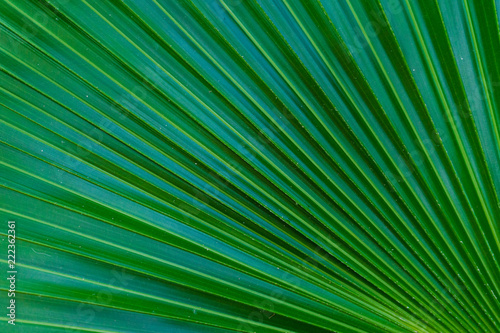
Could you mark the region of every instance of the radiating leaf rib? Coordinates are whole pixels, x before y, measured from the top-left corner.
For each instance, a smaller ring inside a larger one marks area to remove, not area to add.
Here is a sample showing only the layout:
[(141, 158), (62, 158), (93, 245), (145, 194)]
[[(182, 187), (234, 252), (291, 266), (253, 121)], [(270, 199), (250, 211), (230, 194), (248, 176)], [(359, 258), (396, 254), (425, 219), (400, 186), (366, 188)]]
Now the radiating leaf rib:
[[(425, 151), (425, 149), (424, 147), (422, 151)], [(411, 124), (411, 123), (410, 122), (410, 124)]]
[[(500, 143), (497, 84), (500, 68), (495, 56), (500, 50), (498, 15), (495, 1), (350, 0), (341, 2), (317, 0), (191, 0), (23, 1), (0, 0), (0, 215), (6, 220), (16, 220), (19, 257), (18, 325), (27, 331), (138, 332), (148, 331), (345, 332), (495, 332), (500, 324), (499, 233)], [(0, 230), (2, 242), (7, 240), (6, 230)], [(8, 290), (5, 280), (0, 286), (2, 293)]]

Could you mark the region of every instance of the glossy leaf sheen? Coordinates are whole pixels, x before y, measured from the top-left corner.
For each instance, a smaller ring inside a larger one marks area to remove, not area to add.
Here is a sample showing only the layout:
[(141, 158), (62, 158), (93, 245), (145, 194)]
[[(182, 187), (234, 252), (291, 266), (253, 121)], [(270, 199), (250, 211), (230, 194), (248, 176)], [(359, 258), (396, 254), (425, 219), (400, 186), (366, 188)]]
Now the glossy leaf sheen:
[[(17, 325), (26, 332), (416, 332), (497, 332), (500, 328), (500, 168), (500, 49), (498, 0), (394, 0), (194, 0), (24, 1), (0, 0), (0, 183), (2, 220), (17, 221), (18, 312)], [(0, 231), (6, 245), (7, 227)], [(2, 326), (11, 329), (4, 315)], [(9, 288), (3, 279), (2, 294)]]

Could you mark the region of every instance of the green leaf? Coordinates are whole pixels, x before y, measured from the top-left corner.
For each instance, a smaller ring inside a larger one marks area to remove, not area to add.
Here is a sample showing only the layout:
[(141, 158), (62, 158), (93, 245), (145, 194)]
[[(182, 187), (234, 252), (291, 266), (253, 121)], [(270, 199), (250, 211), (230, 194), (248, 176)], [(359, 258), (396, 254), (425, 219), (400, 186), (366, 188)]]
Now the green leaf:
[(500, 101), (500, 36), (498, 2), (491, 0), (347, 0), (343, 1), (307, 0), (81, 0), (0, 0), (0, 186), (4, 275), (11, 275), (9, 221), (15, 221), (15, 298), (10, 280), (1, 279), (2, 308), (15, 299), (16, 317), (2, 316), (2, 331), (55, 332), (495, 332), (500, 330)]

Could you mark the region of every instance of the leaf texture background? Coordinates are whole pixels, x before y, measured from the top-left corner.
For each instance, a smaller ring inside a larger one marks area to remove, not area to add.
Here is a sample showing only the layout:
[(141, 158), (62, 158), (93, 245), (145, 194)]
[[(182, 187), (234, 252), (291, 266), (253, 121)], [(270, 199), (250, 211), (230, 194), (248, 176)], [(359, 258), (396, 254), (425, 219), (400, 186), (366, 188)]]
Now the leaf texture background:
[[(499, 1), (489, 0), (104, 0), (0, 0), (0, 180), (3, 252), (7, 253), (7, 220), (16, 220), (18, 270), (16, 299), (17, 315), (15, 328), (2, 315), (2, 332), (486, 332), (500, 332), (500, 200), (500, 72)], [(7, 302), (7, 281), (2, 277), (2, 308)], [(2, 254), (2, 268), (8, 265)]]

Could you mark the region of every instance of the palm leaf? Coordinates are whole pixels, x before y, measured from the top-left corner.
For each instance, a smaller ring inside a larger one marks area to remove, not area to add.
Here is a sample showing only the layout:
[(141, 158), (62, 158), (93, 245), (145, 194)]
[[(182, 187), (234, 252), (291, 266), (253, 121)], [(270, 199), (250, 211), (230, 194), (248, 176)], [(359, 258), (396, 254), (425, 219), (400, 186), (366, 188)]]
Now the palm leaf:
[[(45, 332), (493, 332), (500, 331), (500, 246), (500, 111), (500, 82), (498, 1), (351, 0), (196, 0), (22, 1), (2, 0), (0, 4), (1, 212), (3, 221), (16, 220), (16, 326), (2, 316), (2, 331)], [(8, 280), (2, 279), (3, 306), (7, 304)], [(0, 232), (7, 253), (7, 223)], [(7, 273), (7, 259), (0, 259)]]

